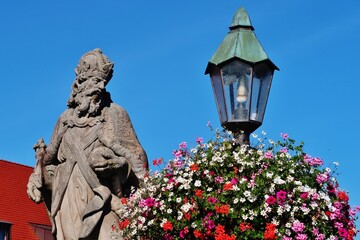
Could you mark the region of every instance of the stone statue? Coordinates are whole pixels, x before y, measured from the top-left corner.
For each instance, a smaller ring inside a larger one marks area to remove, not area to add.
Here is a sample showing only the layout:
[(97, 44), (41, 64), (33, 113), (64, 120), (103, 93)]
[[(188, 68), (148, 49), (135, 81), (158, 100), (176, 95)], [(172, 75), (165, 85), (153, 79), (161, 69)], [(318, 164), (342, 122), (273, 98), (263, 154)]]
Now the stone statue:
[(27, 193), (32, 200), (38, 203), (44, 200), (52, 221), (54, 237), (59, 240), (92, 239), (110, 239), (111, 225), (119, 219), (115, 212), (121, 207), (121, 197), (128, 197), (132, 188), (137, 188), (141, 185), (148, 166), (147, 156), (138, 140), (127, 112), (121, 107), (113, 103), (105, 87), (112, 77), (113, 65), (100, 49), (96, 49), (83, 55), (75, 70), (76, 78), (72, 86), (72, 92), (67, 104), (68, 108), (63, 112), (56, 124), (50, 143), (47, 147), (42, 139), (34, 146), (37, 161), (35, 169), (29, 180)]

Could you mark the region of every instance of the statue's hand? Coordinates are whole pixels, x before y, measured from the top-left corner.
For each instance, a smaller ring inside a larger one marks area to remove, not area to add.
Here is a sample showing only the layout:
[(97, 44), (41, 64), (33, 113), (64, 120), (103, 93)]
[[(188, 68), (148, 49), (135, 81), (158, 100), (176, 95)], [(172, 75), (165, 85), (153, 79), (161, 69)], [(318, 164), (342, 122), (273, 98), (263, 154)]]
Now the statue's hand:
[(116, 172), (116, 171), (127, 163), (126, 159), (123, 157), (118, 156), (114, 154), (114, 153), (111, 149), (104, 147), (99, 147), (94, 150), (90, 155), (89, 160), (91, 168), (98, 174), (104, 177), (109, 176)]
[(42, 195), (40, 190), (39, 190), (41, 187), (41, 178), (39, 175), (32, 173), (32, 174), (29, 179), (29, 181), (27, 185), (27, 193), (30, 199), (36, 203), (38, 203), (42, 202)]

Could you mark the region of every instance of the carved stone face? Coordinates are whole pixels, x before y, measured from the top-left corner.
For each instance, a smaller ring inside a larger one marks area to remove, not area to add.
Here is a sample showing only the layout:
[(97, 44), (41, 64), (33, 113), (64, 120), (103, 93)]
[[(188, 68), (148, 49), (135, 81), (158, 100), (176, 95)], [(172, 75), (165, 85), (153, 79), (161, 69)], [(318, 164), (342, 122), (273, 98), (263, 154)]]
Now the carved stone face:
[(113, 70), (113, 65), (105, 55), (103, 55), (100, 49), (96, 49), (89, 52), (82, 56), (77, 67), (75, 68), (76, 76), (75, 82), (73, 83), (72, 90), (68, 103), (69, 108), (75, 108), (78, 115), (82, 117), (89, 116), (94, 116), (98, 114), (100, 109), (104, 94), (106, 92), (105, 87), (111, 78)]
[(101, 102), (101, 97), (105, 91), (105, 84), (103, 79), (93, 77), (89, 79), (88, 79), (81, 84), (80, 86), (84, 88), (83, 91), (81, 91), (76, 95), (75, 100), (77, 107), (76, 106), (77, 114), (80, 116), (84, 116), (88, 115), (91, 116), (95, 116), (100, 108)]

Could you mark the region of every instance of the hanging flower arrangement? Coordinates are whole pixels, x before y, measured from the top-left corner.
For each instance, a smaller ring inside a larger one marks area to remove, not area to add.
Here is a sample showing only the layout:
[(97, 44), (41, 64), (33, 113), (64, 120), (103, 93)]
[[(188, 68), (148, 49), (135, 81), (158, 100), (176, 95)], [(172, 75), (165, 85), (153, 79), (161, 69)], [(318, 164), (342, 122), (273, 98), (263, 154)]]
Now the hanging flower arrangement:
[[(341, 189), (335, 177), (335, 171), (324, 167), (321, 158), (312, 157), (304, 152), (302, 143), (297, 144), (285, 134), (281, 134), (282, 140), (277, 142), (260, 140), (256, 146), (238, 146), (230, 133), (224, 131), (215, 133), (215, 139), (203, 144), (203, 138), (196, 138), (197, 146), (189, 150), (186, 143), (181, 143), (178, 149), (173, 152), (174, 158), (161, 170), (150, 174), (145, 178), (144, 186), (122, 201), (123, 205), (119, 210), (120, 222), (113, 225), (113, 237), (121, 236), (125, 239), (210, 239), (233, 240), (237, 239), (296, 240), (354, 239), (357, 232), (355, 224), (357, 208), (352, 209), (349, 205), (349, 195)], [(152, 164), (163, 166), (162, 159), (155, 159)]]

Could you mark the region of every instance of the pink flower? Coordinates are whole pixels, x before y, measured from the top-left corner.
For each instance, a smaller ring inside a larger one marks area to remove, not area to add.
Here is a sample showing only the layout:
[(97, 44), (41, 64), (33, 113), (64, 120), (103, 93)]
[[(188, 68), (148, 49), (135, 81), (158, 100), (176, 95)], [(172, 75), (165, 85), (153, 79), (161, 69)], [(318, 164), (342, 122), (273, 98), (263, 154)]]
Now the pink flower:
[(308, 192), (304, 192), (300, 194), (300, 198), (304, 199), (303, 200), (307, 199), (307, 198), (309, 194)]
[(355, 206), (354, 209), (356, 212), (360, 212), (360, 206)]
[(151, 198), (147, 198), (145, 201), (145, 205), (148, 207), (151, 207), (155, 205), (156, 203), (156, 201), (155, 200)]
[(325, 163), (319, 158), (313, 158), (309, 155), (306, 154), (304, 157), (304, 161), (310, 165), (310, 166), (317, 165), (322, 165)]
[(276, 203), (276, 198), (274, 196), (270, 196), (266, 199), (266, 203), (270, 205), (272, 205)]
[(184, 153), (180, 150), (175, 150), (171, 153), (177, 158), (180, 158), (183, 154)]
[(327, 175), (329, 174), (326, 173), (322, 174), (318, 174), (316, 178), (316, 181), (320, 184), (321, 184), (327, 181), (329, 176)]
[(317, 193), (313, 193), (311, 197), (312, 200), (314, 201), (319, 199), (319, 195)]
[(236, 178), (232, 178), (231, 183), (231, 184), (236, 185), (237, 183), (237, 179)]
[(223, 183), (223, 177), (218, 176), (216, 177), (215, 178), (215, 182), (219, 183)]
[(204, 227), (208, 228), (206, 229), (211, 229), (215, 228), (215, 224), (212, 220), (208, 220), (204, 225)]
[(334, 224), (335, 228), (339, 229), (343, 228), (343, 223), (339, 222), (335, 222)]
[(297, 220), (295, 221), (294, 222), (292, 226), (292, 230), (296, 232), (303, 232), (304, 228), (305, 230), (305, 225), (301, 222)]
[(210, 203), (215, 204), (217, 201), (217, 199), (213, 197), (208, 197), (207, 201)]
[(325, 235), (323, 234), (320, 234), (316, 235), (316, 236), (315, 240), (324, 240), (325, 239)]
[(299, 234), (296, 236), (296, 240), (307, 240), (307, 235), (305, 234)]
[(203, 138), (201, 137), (196, 137), (196, 141), (199, 145), (200, 144), (203, 142)]
[(284, 201), (286, 198), (286, 193), (287, 195), (286, 191), (281, 190), (277, 192), (276, 195), (277, 199), (281, 200), (279, 201)]
[(341, 227), (338, 231), (339, 235), (344, 238), (346, 238), (348, 235), (348, 233), (346, 229), (342, 228)]
[(264, 154), (264, 158), (267, 159), (272, 159), (273, 157), (273, 153), (270, 151), (268, 151)]
[(279, 150), (281, 153), (287, 153), (288, 151), (286, 147), (284, 147)]
[(180, 237), (184, 239), (185, 238), (185, 234), (186, 236), (188, 232), (189, 233), (188, 227), (185, 227), (182, 231), (181, 229), (179, 236), (180, 234)]
[(187, 147), (187, 143), (185, 142), (183, 142), (179, 144), (179, 147), (185, 149)]
[(287, 138), (289, 137), (287, 133), (281, 133), (281, 137), (285, 140), (289, 139)]

